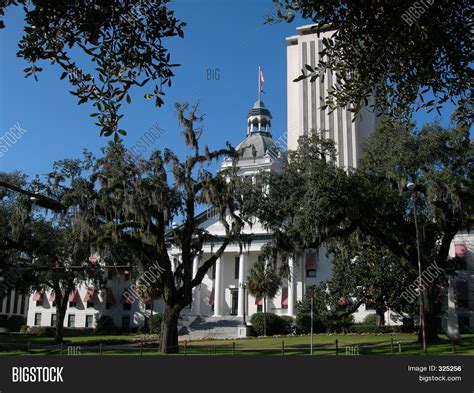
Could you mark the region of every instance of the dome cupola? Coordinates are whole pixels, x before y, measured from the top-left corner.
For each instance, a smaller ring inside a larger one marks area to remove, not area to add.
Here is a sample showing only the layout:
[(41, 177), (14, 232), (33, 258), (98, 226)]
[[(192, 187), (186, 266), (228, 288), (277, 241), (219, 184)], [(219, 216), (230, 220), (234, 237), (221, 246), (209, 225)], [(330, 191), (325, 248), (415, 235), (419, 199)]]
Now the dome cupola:
[(263, 102), (259, 98), (255, 103), (252, 109), (249, 111), (247, 123), (247, 137), (253, 133), (267, 133), (271, 138), (271, 122), (272, 116), (269, 110), (265, 106)]

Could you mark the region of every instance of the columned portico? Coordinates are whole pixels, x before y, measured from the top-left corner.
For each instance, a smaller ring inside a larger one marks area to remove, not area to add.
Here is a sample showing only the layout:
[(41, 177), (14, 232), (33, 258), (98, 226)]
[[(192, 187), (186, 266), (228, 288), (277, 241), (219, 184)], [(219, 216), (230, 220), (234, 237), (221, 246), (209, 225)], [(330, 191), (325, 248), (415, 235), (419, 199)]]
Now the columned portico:
[(246, 275), (245, 277), (248, 256), (248, 252), (241, 252), (239, 258), (239, 276), (238, 283), (239, 281), (238, 296), (238, 317), (243, 317), (245, 312), (245, 291)]
[(295, 291), (296, 283), (295, 270), (294, 261), (293, 257), (289, 257), (288, 262), (289, 269), (288, 288), (288, 315), (290, 316), (294, 316), (295, 314)]
[(214, 285), (215, 290), (214, 309), (214, 316), (222, 316), (222, 302), (223, 298), (222, 277), (222, 259), (220, 256), (216, 261)]
[[(192, 313), (196, 315), (200, 314), (200, 285), (193, 288)], [(193, 279), (196, 277), (200, 262), (200, 256), (196, 255), (194, 258), (193, 263)]]

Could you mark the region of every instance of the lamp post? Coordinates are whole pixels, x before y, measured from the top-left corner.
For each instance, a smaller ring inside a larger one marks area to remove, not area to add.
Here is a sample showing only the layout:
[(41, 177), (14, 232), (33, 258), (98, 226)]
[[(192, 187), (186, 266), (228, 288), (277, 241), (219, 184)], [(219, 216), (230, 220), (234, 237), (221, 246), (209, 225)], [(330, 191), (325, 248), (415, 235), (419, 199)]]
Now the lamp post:
[(311, 339), (310, 348), (310, 355), (313, 355), (313, 307), (314, 297), (312, 293), (311, 300), (311, 326), (310, 335)]
[(246, 284), (243, 282), (239, 283), (240, 286), (243, 290), (243, 325), (245, 326), (247, 325), (246, 320), (246, 295), (245, 297)]
[(422, 333), (422, 340), (423, 350), (426, 355), (427, 351), (427, 346), (425, 326), (424, 303), (424, 288), (421, 283), (422, 283), (422, 273), (421, 260), (420, 247), (418, 226), (416, 208), (415, 192), (416, 184), (413, 182), (408, 182), (407, 187), (412, 193), (412, 203), (414, 219), (415, 224), (416, 240), (417, 250), (418, 268), (419, 278), (418, 276), (419, 284), (419, 293), (420, 299), (419, 303), (420, 325)]

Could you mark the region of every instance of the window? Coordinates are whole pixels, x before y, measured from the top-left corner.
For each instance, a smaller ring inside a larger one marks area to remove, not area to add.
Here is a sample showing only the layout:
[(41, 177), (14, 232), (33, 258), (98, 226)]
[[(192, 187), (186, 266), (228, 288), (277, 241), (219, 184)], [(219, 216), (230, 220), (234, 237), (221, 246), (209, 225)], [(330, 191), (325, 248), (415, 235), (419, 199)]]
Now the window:
[(127, 330), (130, 328), (130, 316), (123, 316), (122, 319), (122, 329)]
[(68, 327), (75, 327), (75, 316), (74, 314), (70, 314), (68, 317)]
[(471, 333), (470, 322), (470, 317), (468, 316), (459, 316), (458, 319), (459, 332), (462, 333)]
[(124, 303), (123, 306), (123, 310), (131, 310), (131, 304), (129, 303)]
[(93, 315), (86, 315), (85, 327), (93, 327)]
[(40, 301), (36, 301), (36, 306), (39, 307), (43, 306), (43, 304), (42, 300), (38, 300)]
[(51, 326), (55, 326), (56, 324), (57, 319), (57, 315), (55, 314), (51, 314)]
[(56, 303), (54, 300), (52, 303), (52, 307), (56, 307)]
[(76, 302), (69, 302), (69, 307), (76, 307)]
[(306, 277), (316, 277), (316, 270), (312, 269), (307, 269), (306, 272)]
[(259, 304), (258, 306), (257, 304), (257, 312), (262, 312), (263, 310), (263, 305)]
[(94, 308), (94, 302), (88, 301), (87, 304), (87, 308)]
[(144, 329), (147, 330), (149, 329), (149, 318), (147, 317), (145, 317), (144, 322)]
[(131, 280), (130, 279), (130, 271), (126, 270), (125, 270), (123, 274), (124, 274), (124, 279), (127, 281)]
[(15, 292), (13, 304), (13, 313), (16, 314), (17, 314), (18, 306), (18, 293), (16, 290)]
[(237, 279), (239, 278), (240, 259), (240, 258), (241, 257), (237, 256), (235, 257), (234, 274), (234, 278)]
[(42, 315), (41, 313), (35, 313), (35, 318), (34, 322), (35, 326), (39, 326), (41, 325), (41, 321)]
[(456, 284), (456, 290), (457, 306), (460, 308), (468, 308), (469, 306), (469, 291), (468, 282), (466, 281), (458, 281)]
[(374, 302), (368, 302), (370, 303), (365, 303), (365, 309), (368, 310), (374, 310), (376, 309), (375, 304)]
[[(22, 294), (21, 299), (20, 314), (24, 314), (25, 308), (25, 298), (26, 298), (24, 294)], [(3, 305), (3, 299), (0, 299), (0, 312), (2, 311)]]
[(6, 308), (5, 313), (9, 313), (10, 311), (11, 295), (11, 291), (9, 291), (7, 295)]

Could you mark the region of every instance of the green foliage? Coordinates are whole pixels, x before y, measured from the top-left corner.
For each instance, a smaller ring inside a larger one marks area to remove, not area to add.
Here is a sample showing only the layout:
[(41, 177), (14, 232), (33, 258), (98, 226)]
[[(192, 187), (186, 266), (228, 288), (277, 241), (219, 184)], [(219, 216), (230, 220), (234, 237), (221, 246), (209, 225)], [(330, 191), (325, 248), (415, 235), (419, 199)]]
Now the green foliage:
[[(407, 261), (393, 254), (386, 246), (380, 245), (376, 239), (357, 231), (346, 238), (333, 241), (329, 249), (334, 257), (333, 268), (333, 273), (329, 283), (331, 295), (335, 305), (340, 298), (357, 299), (353, 307), (354, 312), (361, 303), (370, 303), (374, 304), (379, 316), (383, 317), (385, 311), (389, 308), (398, 313), (414, 313), (416, 305), (408, 303), (402, 296), (407, 287), (413, 283), (417, 276), (417, 270)], [(376, 318), (375, 313), (371, 318)]]
[(287, 315), (283, 315), (279, 317), (284, 321), (284, 331), (286, 334), (290, 334), (294, 332), (295, 328), (295, 318), (292, 317)]
[(25, 334), (28, 332), (28, 325), (22, 325), (20, 328), (20, 333)]
[[(323, 283), (318, 286), (311, 287), (313, 295), (313, 333), (336, 332), (346, 332), (353, 324), (353, 316), (346, 312), (337, 311), (336, 307), (331, 302), (331, 296), (328, 292), (328, 287), (326, 283)], [(309, 333), (311, 328), (311, 297), (307, 297), (296, 304), (296, 314), (295, 325), (297, 333)]]
[[(28, 328), (28, 334), (35, 336), (48, 337), (55, 337), (56, 331), (55, 327), (47, 326), (33, 326)], [(64, 337), (85, 336), (92, 336), (96, 331), (92, 328), (71, 328), (65, 327), (64, 330)]]
[[(130, 88), (141, 87), (155, 82), (152, 90), (145, 94), (145, 98), (153, 100), (158, 107), (163, 104), (163, 86), (170, 86), (174, 68), (178, 64), (172, 64), (170, 54), (164, 44), (165, 39), (175, 36), (183, 37), (183, 30), (185, 23), (179, 21), (170, 6), (171, 0), (154, 1), (142, 0), (105, 2), (94, 0), (85, 4), (72, 0), (57, 1), (53, 0), (44, 1), (10, 0), (0, 6), (0, 15), (4, 14), (6, 9), (15, 5), (23, 5), (25, 14), (24, 36), (20, 39), (18, 55), (31, 65), (24, 69), (25, 76), (33, 76), (36, 80), (42, 69), (38, 64), (42, 60), (59, 66), (61, 73), (60, 79), (67, 79), (74, 89), (71, 93), (78, 97), (78, 105), (91, 101), (97, 112), (90, 115), (97, 118), (97, 124), (101, 129), (101, 135), (109, 136), (113, 134), (116, 140), (127, 133), (119, 127), (119, 122), (123, 115), (119, 113), (123, 102), (131, 103)], [(82, 62), (79, 67), (77, 54), (83, 55), (89, 62)], [(3, 20), (0, 20), (0, 28), (4, 27)]]
[[(297, 151), (291, 154), (282, 174), (268, 175), (269, 192), (261, 197), (259, 217), (266, 227), (274, 233), (268, 252), (275, 260), (308, 249), (317, 249), (330, 243), (342, 245), (336, 253), (340, 256), (335, 272), (339, 276), (329, 288), (332, 298), (326, 305), (337, 309), (337, 296), (364, 296), (381, 307), (387, 299), (395, 308), (408, 310), (410, 306), (400, 298), (403, 287), (410, 283), (418, 265), (413, 200), (416, 204), (416, 217), (419, 227), (422, 270), (433, 264), (448, 272), (453, 270), (449, 258), (449, 248), (458, 230), (472, 228), (474, 213), (474, 145), (470, 142), (469, 128), (461, 124), (446, 129), (435, 123), (416, 130), (412, 124), (388, 120), (368, 139), (363, 156), (357, 169), (346, 172), (338, 168), (333, 160), (328, 160), (333, 149), (330, 141), (323, 141), (316, 135), (301, 140)], [(440, 290), (444, 284), (444, 275), (440, 274), (425, 291), (425, 318), (428, 336), (436, 341), (436, 318), (440, 311)], [(408, 181), (416, 182), (415, 193), (409, 191), (406, 186)], [(358, 300), (344, 312), (354, 312), (358, 305)], [(363, 281), (363, 288), (356, 288), (357, 277)], [(360, 261), (352, 266), (351, 261), (358, 254)], [(320, 325), (325, 326), (324, 316)], [(375, 268), (370, 272), (371, 262)]]
[(289, 327), (289, 321), (282, 317), (272, 313), (266, 313), (266, 316), (263, 312), (254, 313), (251, 317), (250, 322), (255, 332), (259, 336), (265, 336), (265, 328), (264, 324), (266, 319), (266, 335), (269, 336), (276, 335), (287, 334), (291, 333), (291, 324)]
[(105, 315), (101, 315), (96, 322), (95, 334), (97, 335), (101, 334), (105, 334), (104, 335), (117, 333), (119, 329), (118, 329), (113, 320), (110, 316)]
[[(411, 0), (394, 1), (390, 0), (363, 3), (333, 0), (273, 0), (277, 11), (266, 22), (293, 21), (296, 15), (309, 19), (319, 26), (314, 32), (334, 30), (330, 36), (322, 39), (324, 48), (315, 67), (306, 65), (297, 81), (308, 78), (313, 82), (319, 79), (321, 75), (327, 75), (327, 70), (336, 71), (337, 81), (332, 88), (326, 103), (329, 107), (352, 105), (357, 112), (370, 101), (375, 91), (377, 108), (382, 114), (388, 110), (397, 115), (407, 113), (413, 108), (439, 109), (443, 104), (451, 100), (461, 108), (472, 106), (472, 70), (471, 19), (472, 4), (467, 0), (457, 1), (445, 0), (415, 3)], [(472, 107), (470, 111), (464, 111), (465, 118), (472, 118)]]
[(163, 316), (161, 313), (157, 313), (150, 317), (149, 324), (150, 333), (153, 334), (160, 334), (161, 332), (161, 327), (163, 320)]
[(275, 297), (278, 291), (281, 282), (280, 278), (271, 266), (262, 261), (257, 261), (252, 267), (249, 273), (247, 280), (247, 286), (249, 293), (257, 298), (262, 297), (266, 297), (271, 299)]
[(6, 328), (11, 332), (19, 332), (26, 321), (25, 318), (26, 317), (15, 315), (7, 317), (6, 316), (0, 319), (0, 327)]
[(378, 326), (374, 324), (369, 324), (363, 323), (361, 324), (355, 324), (349, 327), (347, 331), (348, 333), (365, 334), (380, 334), (403, 333), (414, 333), (418, 330), (419, 326), (412, 326), (406, 327), (408, 326), (398, 325), (388, 326), (386, 325), (382, 326)]
[(363, 323), (365, 325), (376, 326), (377, 324), (377, 317), (375, 313), (371, 313), (364, 318)]

